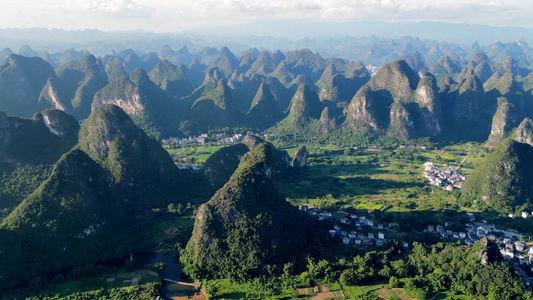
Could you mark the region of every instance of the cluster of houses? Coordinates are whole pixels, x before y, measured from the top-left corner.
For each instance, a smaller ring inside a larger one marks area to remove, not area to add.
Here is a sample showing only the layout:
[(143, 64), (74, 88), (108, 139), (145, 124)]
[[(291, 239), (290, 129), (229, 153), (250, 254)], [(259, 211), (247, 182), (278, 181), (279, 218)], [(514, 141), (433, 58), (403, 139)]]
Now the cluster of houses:
[(428, 179), (429, 184), (432, 185), (441, 187), (445, 190), (451, 191), (455, 188), (460, 189), (466, 179), (465, 175), (460, 174), (458, 170), (454, 168), (449, 168), (445, 165), (441, 167), (437, 167), (431, 162), (427, 162), (423, 165), (425, 169), (424, 173), (424, 177)]
[(533, 246), (530, 247), (526, 244), (515, 239), (520, 235), (518, 232), (497, 230), (493, 227), (487, 225), (486, 221), (476, 222), (475, 216), (471, 213), (467, 213), (469, 221), (466, 225), (464, 232), (457, 232), (445, 229), (449, 226), (449, 222), (447, 222), (443, 225), (428, 225), (427, 231), (439, 234), (443, 240), (457, 239), (466, 245), (471, 246), (485, 237), (495, 242), (499, 247), (501, 253), (504, 258), (509, 259), (516, 258), (520, 264), (528, 264), (532, 266), (532, 272), (533, 270)]
[[(169, 139), (161, 139), (161, 145), (166, 149), (182, 147), (201, 146), (205, 146), (208, 142), (214, 145), (229, 145), (240, 142), (246, 134), (257, 135), (254, 133), (249, 131), (245, 134), (234, 134), (229, 136), (225, 134), (216, 134), (213, 138), (209, 138), (207, 133), (203, 133), (198, 136), (194, 136), (186, 138), (172, 137), (167, 138)], [(279, 136), (272, 134), (264, 134), (265, 139), (272, 140), (277, 138)]]
[[(524, 212), (521, 212), (521, 217), (525, 219), (532, 217), (533, 217), (533, 211), (530, 213), (526, 211), (522, 211)], [(515, 214), (511, 213), (509, 213), (509, 217), (513, 219), (517, 218), (516, 217)]]
[(162, 138), (161, 143), (164, 148), (173, 148), (189, 146), (202, 146), (206, 144), (206, 141), (208, 137), (208, 134), (204, 133), (199, 136), (195, 136), (187, 138), (171, 137), (167, 139), (163, 139)]
[[(381, 223), (375, 224), (375, 221), (365, 216), (358, 216), (355, 214), (349, 214), (341, 210), (336, 212), (324, 211), (319, 212), (308, 205), (304, 204), (299, 207), (302, 211), (308, 212), (310, 215), (315, 216), (320, 220), (333, 219), (333, 214), (345, 215), (343, 217), (335, 219), (335, 223), (329, 231), (332, 237), (341, 239), (344, 244), (369, 245), (383, 246), (386, 241), (385, 230), (393, 230), (390, 228), (397, 228), (399, 224), (389, 222), (388, 227)], [(402, 246), (408, 247), (408, 245), (405, 241)]]

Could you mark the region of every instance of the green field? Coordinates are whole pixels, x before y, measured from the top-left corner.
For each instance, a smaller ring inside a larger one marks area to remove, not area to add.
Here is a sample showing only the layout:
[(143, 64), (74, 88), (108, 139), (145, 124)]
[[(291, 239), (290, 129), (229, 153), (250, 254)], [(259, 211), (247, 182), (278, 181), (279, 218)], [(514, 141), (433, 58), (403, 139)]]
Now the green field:
[(191, 163), (198, 164), (202, 164), (214, 153), (219, 150), (223, 146), (195, 146), (193, 147), (178, 148), (164, 149), (171, 155), (179, 154), (179, 158), (185, 158)]

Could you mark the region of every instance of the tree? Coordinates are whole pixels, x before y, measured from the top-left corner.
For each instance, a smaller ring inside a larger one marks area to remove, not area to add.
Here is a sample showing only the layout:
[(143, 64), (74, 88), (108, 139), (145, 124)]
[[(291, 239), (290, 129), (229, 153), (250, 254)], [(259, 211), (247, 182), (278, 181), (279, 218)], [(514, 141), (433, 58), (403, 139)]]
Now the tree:
[(165, 268), (166, 267), (164, 263), (158, 262), (156, 263), (155, 263), (154, 267), (153, 267), (156, 272), (157, 272), (160, 277), (163, 277)]
[(390, 276), (389, 284), (391, 288), (398, 288), (402, 287), (402, 283), (397, 277), (393, 276), (391, 278)]

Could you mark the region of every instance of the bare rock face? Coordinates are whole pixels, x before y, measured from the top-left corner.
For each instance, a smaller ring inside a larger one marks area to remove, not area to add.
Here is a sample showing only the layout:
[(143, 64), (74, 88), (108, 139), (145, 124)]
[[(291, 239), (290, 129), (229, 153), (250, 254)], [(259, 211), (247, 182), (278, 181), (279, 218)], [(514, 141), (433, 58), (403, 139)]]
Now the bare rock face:
[(71, 139), (77, 138), (77, 134), (79, 130), (79, 124), (77, 120), (73, 117), (61, 110), (53, 109), (47, 109), (33, 116), (32, 120), (44, 123), (51, 133), (59, 137), (67, 137)]
[(320, 127), (317, 132), (323, 133), (327, 133), (331, 131), (336, 129), (337, 126), (335, 117), (331, 115), (329, 107), (325, 107), (322, 112), (321, 114), (320, 121)]
[(414, 123), (412, 119), (411, 115), (407, 109), (402, 104), (398, 103), (394, 103), (391, 108), (390, 115), (390, 124), (386, 133), (390, 136), (403, 140), (409, 139), (415, 135), (415, 130)]
[(525, 118), (520, 124), (517, 128), (514, 134), (513, 139), (521, 143), (525, 143), (530, 145), (533, 146), (533, 122), (530, 118)]
[(295, 151), (295, 155), (292, 162), (292, 166), (295, 168), (303, 168), (307, 165), (307, 161), (309, 154), (307, 151), (306, 147), (303, 145), (302, 145)]
[(357, 132), (363, 132), (368, 131), (373, 132), (377, 132), (379, 128), (375, 110), (377, 105), (376, 100), (372, 91), (369, 86), (365, 85), (358, 91), (345, 111), (346, 117), (345, 125)]
[(441, 127), (440, 123), (441, 115), (441, 103), (439, 98), (438, 89), (435, 77), (429, 74), (427, 74), (421, 79), (415, 92), (415, 102), (417, 103), (421, 122), (419, 130), (424, 135), (431, 136), (435, 136), (441, 133)]
[(489, 138), (489, 143), (496, 143), (501, 141), (510, 133), (512, 129), (516, 127), (518, 123), (518, 113), (514, 104), (508, 102), (506, 98), (500, 97), (498, 100), (498, 108), (493, 118), (491, 132)]
[(137, 86), (124, 76), (119, 78), (97, 92), (92, 103), (93, 111), (95, 107), (104, 104), (113, 104), (119, 107), (129, 115), (134, 115), (145, 109), (146, 96), (142, 94)]

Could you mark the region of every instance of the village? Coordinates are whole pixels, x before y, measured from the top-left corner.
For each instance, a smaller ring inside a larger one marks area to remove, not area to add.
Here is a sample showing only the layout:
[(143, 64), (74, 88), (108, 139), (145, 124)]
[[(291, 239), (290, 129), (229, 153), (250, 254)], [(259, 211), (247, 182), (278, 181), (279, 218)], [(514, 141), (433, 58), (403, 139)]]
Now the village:
[[(471, 247), (475, 243), (486, 237), (488, 239), (496, 243), (503, 258), (511, 262), (513, 266), (522, 276), (528, 288), (533, 278), (527, 275), (533, 275), (533, 245), (523, 242), (525, 236), (514, 230), (497, 230), (494, 225), (488, 225), (486, 220), (477, 220), (473, 213), (465, 213), (468, 220), (464, 226), (464, 231), (455, 231), (451, 230), (452, 221), (441, 224), (428, 225), (424, 231), (438, 235), (442, 241), (457, 241), (466, 246)], [(298, 206), (300, 210), (306, 212), (320, 220), (331, 220), (333, 225), (329, 232), (332, 238), (337, 238), (345, 244), (364, 245), (382, 247), (390, 240), (389, 235), (399, 236), (399, 223), (378, 223), (369, 216), (350, 214), (340, 209), (334, 212), (316, 209), (306, 204)], [(532, 218), (532, 214), (524, 212), (520, 215), (525, 219)], [(409, 242), (401, 241), (403, 248), (409, 248)], [(509, 216), (514, 218), (514, 214)]]
[(454, 168), (450, 168), (446, 165), (439, 167), (434, 165), (433, 162), (427, 162), (423, 164), (425, 169), (424, 173), (424, 177), (427, 178), (430, 185), (441, 187), (443, 189), (449, 191), (453, 190), (454, 188), (459, 189), (461, 188), (466, 179), (465, 175), (460, 174), (458, 167)]

